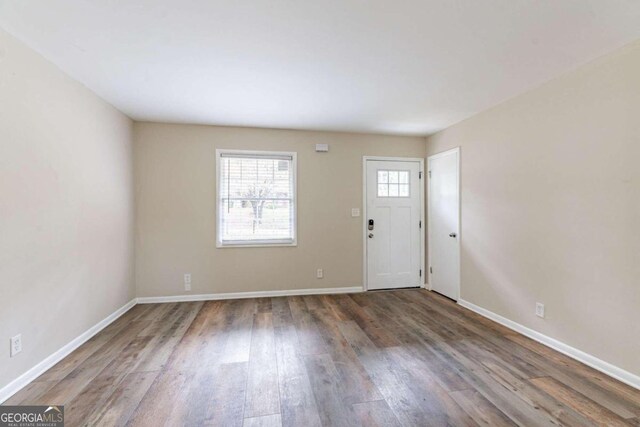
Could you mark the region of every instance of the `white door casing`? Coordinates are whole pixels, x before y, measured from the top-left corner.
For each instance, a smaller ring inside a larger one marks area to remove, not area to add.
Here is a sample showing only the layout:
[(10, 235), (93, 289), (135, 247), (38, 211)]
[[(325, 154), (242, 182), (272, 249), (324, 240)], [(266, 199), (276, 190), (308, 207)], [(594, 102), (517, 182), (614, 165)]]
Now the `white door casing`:
[(428, 273), (430, 289), (457, 301), (460, 296), (460, 187), (459, 183), (460, 157), (460, 151), (458, 147), (429, 157), (427, 166), (428, 174), (428, 240), (429, 260)]
[[(365, 244), (365, 289), (369, 290), (414, 287), (422, 287), (423, 262), (424, 258), (423, 205), (424, 183), (422, 175), (423, 159), (390, 159), (365, 157), (364, 164), (365, 194), (364, 238)], [(369, 220), (373, 220), (373, 229), (369, 230)]]

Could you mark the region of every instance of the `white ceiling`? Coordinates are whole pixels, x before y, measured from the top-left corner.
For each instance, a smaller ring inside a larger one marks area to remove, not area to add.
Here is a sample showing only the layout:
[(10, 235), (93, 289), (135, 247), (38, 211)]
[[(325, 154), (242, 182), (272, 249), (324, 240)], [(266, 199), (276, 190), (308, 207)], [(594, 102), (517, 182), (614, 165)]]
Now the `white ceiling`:
[(135, 120), (269, 127), (338, 130), (425, 135), (443, 128), (494, 105), (607, 52), (640, 38), (640, 1), (630, 0), (179, 0), (0, 0), (0, 25)]

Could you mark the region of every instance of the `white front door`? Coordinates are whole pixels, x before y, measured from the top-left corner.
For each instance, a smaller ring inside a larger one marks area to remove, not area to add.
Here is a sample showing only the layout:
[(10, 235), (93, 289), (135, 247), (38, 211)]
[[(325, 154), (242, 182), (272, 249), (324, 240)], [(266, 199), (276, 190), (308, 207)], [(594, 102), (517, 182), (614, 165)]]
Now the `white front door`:
[(422, 285), (421, 270), (421, 204), (423, 188), (421, 178), (421, 162), (415, 161), (366, 160), (366, 209), (365, 226), (366, 240), (367, 290), (412, 287), (418, 287)]
[(458, 301), (460, 284), (460, 269), (459, 250), (460, 238), (459, 215), (459, 148), (428, 157), (429, 185), (429, 210), (428, 214), (429, 228), (428, 248), (430, 261), (429, 270), (429, 281), (430, 289)]

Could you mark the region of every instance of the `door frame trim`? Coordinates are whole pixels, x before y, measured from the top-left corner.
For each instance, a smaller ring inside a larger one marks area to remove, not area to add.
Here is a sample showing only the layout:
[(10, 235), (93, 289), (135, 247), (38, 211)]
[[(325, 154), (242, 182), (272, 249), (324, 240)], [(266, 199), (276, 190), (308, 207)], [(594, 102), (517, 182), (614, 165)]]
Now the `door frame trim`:
[[(430, 164), (432, 160), (454, 153), (457, 153), (457, 173), (458, 207), (458, 230), (456, 231), (458, 240), (458, 265), (459, 279), (456, 302), (461, 299), (461, 246), (462, 242), (461, 225), (461, 147), (460, 146), (441, 152), (440, 152), (427, 157), (427, 192), (430, 188), (431, 177), (430, 174)], [(429, 251), (427, 255), (429, 268), (431, 265), (431, 253), (432, 255), (431, 234), (432, 227), (430, 214), (431, 208), (431, 199), (427, 193), (427, 239)], [(429, 277), (428, 288), (431, 292), (432, 288), (431, 273), (429, 269), (425, 277)]]
[[(367, 233), (368, 235), (367, 224), (367, 161), (388, 161), (411, 162), (417, 162), (419, 165), (419, 170), (423, 175), (423, 179), (420, 179), (420, 189), (419, 193), (420, 199), (420, 219), (423, 225), (426, 224), (425, 219), (425, 185), (426, 179), (424, 169), (425, 158), (416, 157), (396, 157), (374, 156), (363, 156), (362, 169), (363, 206), (362, 213), (362, 220), (361, 224), (363, 232), (362, 236), (363, 242), (363, 291), (368, 291), (368, 272)], [(420, 232), (420, 266), (423, 273), (420, 288), (425, 288), (427, 273), (425, 269), (425, 232)]]

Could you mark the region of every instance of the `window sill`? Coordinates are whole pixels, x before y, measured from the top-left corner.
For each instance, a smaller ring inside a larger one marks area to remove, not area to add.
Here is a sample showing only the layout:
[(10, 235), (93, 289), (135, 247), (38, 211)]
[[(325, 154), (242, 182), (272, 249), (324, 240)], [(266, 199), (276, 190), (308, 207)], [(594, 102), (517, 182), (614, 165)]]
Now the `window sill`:
[(225, 243), (217, 242), (216, 247), (220, 249), (231, 248), (255, 248), (278, 247), (297, 247), (297, 240), (292, 242), (268, 242), (246, 243), (235, 243), (237, 242), (229, 243)]

